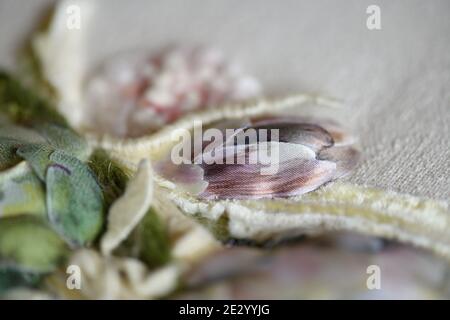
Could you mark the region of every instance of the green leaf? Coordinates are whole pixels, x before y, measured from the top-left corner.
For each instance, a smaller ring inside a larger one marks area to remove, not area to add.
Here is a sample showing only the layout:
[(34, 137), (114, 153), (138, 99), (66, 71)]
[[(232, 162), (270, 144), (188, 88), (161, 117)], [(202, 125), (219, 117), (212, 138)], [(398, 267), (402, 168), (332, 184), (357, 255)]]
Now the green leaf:
[(141, 250), (140, 257), (149, 267), (158, 267), (168, 262), (171, 258), (170, 251), (170, 242), (166, 227), (162, 222), (155, 211), (151, 208), (147, 213), (138, 228), (140, 247)]
[(30, 126), (37, 123), (42, 123), (49, 122), (59, 124), (63, 126), (68, 127), (66, 120), (45, 100), (30, 90), (26, 88), (16, 79), (4, 72), (0, 71), (0, 112), (6, 116), (15, 123)]
[(55, 149), (61, 150), (83, 161), (87, 160), (88, 156), (90, 152), (86, 141), (71, 129), (59, 125), (51, 124), (43, 124), (35, 127), (40, 134), (44, 137), (49, 145)]
[(36, 287), (41, 279), (41, 275), (36, 273), (28, 272), (21, 271), (14, 268), (8, 267), (0, 268), (0, 295), (2, 295), (11, 289), (17, 288), (30, 287)]
[(43, 181), (45, 180), (45, 176), (47, 168), (51, 164), (50, 157), (51, 153), (55, 150), (44, 144), (27, 144), (22, 146), (17, 149), (17, 155), (21, 156), (22, 158), (26, 160), (33, 169), (37, 176)]
[(20, 162), (21, 158), (17, 153), (17, 150), (21, 147), (30, 144), (39, 144), (45, 142), (45, 139), (35, 131), (22, 127), (13, 125), (6, 123), (0, 123), (0, 171), (10, 167)]
[(88, 165), (95, 175), (100, 186), (103, 192), (106, 207), (109, 208), (112, 203), (124, 193), (128, 181), (130, 177), (130, 172), (129, 172), (110, 158), (104, 150), (98, 149), (89, 157)]
[(102, 192), (92, 172), (84, 163), (77, 159), (60, 151), (56, 151), (51, 154), (50, 158), (53, 164), (48, 167), (46, 175), (46, 199), (48, 216), (55, 229), (69, 241), (73, 245), (85, 245), (95, 240), (102, 228), (104, 220), (104, 208)]
[(54, 231), (49, 228), (43, 220), (32, 216), (23, 215), (19, 216), (0, 219), (0, 264), (5, 267), (10, 267), (27, 272), (42, 273), (52, 272), (59, 264), (63, 262), (68, 252), (67, 247), (64, 242)]
[(9, 138), (1, 137), (0, 138), (0, 171), (11, 167), (15, 165), (21, 161), (20, 157), (16, 154), (16, 150), (21, 144), (18, 140)]
[(46, 217), (46, 209), (44, 189), (43, 185), (33, 172), (29, 166), (24, 160), (21, 163), (5, 171), (0, 172), (0, 217), (27, 213)]
[(9, 122), (0, 121), (0, 138), (8, 138), (13, 139), (19, 141), (23, 143), (43, 143), (47, 141), (38, 133), (34, 130), (20, 126), (14, 125)]

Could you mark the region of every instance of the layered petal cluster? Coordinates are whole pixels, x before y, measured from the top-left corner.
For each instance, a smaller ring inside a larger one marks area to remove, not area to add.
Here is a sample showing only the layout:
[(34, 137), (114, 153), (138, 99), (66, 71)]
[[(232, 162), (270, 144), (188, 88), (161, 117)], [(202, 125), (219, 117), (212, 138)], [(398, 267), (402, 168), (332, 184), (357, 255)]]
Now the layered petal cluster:
[(184, 114), (196, 110), (219, 105), (226, 102), (246, 100), (260, 95), (261, 89), (257, 80), (243, 72), (239, 65), (233, 62), (228, 62), (220, 52), (212, 48), (193, 47), (181, 48), (175, 47), (153, 54), (146, 52), (125, 53), (108, 61), (91, 77), (86, 86), (87, 108), (88, 115), (85, 120), (97, 131), (106, 132), (115, 136), (124, 137), (134, 137), (154, 132), (166, 124), (174, 121)]

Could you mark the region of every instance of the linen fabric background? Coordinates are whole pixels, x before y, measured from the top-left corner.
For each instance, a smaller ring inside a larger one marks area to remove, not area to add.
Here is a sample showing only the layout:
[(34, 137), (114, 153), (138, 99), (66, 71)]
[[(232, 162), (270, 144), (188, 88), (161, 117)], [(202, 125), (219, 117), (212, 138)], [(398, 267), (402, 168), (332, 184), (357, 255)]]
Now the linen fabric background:
[[(94, 67), (105, 58), (115, 53), (141, 47), (157, 50), (169, 44), (210, 44), (224, 51), (226, 55), (238, 60), (248, 72), (260, 79), (266, 94), (273, 95), (301, 92), (318, 93), (343, 100), (348, 107), (338, 110), (322, 109), (329, 117), (337, 117), (351, 128), (359, 138), (359, 145), (364, 157), (357, 171), (347, 179), (357, 184), (448, 201), (450, 192), (450, 2), (446, 0), (420, 1), (401, 0), (393, 1), (367, 0), (349, 1), (312, 1), (284, 0), (280, 1), (234, 0), (144, 1), (94, 0), (96, 4), (95, 18), (80, 27), (88, 28), (85, 53), (89, 68)], [(32, 31), (41, 14), (53, 1), (44, 0), (28, 1), (0, 0), (0, 66), (13, 68), (17, 48)], [(373, 4), (381, 7), (381, 30), (368, 30), (366, 8)]]

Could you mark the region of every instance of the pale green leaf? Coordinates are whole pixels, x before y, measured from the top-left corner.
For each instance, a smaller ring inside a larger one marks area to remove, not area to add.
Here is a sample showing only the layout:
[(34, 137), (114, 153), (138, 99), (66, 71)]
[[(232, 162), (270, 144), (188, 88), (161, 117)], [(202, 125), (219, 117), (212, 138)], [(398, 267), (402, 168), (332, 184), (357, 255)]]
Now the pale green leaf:
[(55, 269), (64, 259), (67, 253), (67, 248), (63, 240), (52, 230), (46, 224), (43, 220), (35, 217), (23, 215), (23, 216), (12, 217), (0, 219), (0, 264), (4, 267), (13, 267), (20, 270), (40, 273), (43, 272), (49, 272)]
[(11, 124), (9, 121), (3, 122), (0, 119), (0, 137), (4, 138), (8, 138), (12, 139), (17, 140), (23, 143), (43, 143), (46, 141), (39, 133), (34, 130), (24, 127)]
[(153, 185), (151, 165), (148, 160), (143, 160), (139, 165), (138, 170), (133, 178), (129, 182), (124, 193), (110, 208), (108, 216), (108, 224), (107, 231), (101, 241), (101, 249), (103, 254), (108, 255), (125, 239), (141, 220), (149, 209), (153, 198)]
[(52, 148), (56, 149), (61, 150), (83, 161), (87, 160), (89, 153), (89, 149), (87, 144), (85, 140), (72, 130), (58, 125), (52, 124), (45, 124), (36, 126), (37, 131), (45, 138), (47, 142)]
[(104, 209), (103, 196), (100, 188), (91, 170), (83, 162), (60, 151), (56, 151), (51, 154), (50, 158), (53, 164), (48, 167), (46, 175), (46, 199), (48, 216), (55, 229), (69, 241), (72, 245), (83, 245), (88, 244), (95, 240), (102, 228), (104, 216)]
[(33, 169), (37, 176), (43, 181), (45, 180), (45, 176), (47, 168), (51, 164), (50, 155), (55, 150), (47, 145), (43, 144), (27, 144), (22, 146), (17, 149), (17, 154), (28, 162), (28, 163)]
[(25, 161), (22, 161), (21, 163), (7, 170), (0, 172), (0, 217), (21, 214), (25, 213), (43, 216), (46, 216), (46, 209), (43, 183), (39, 180)]
[(9, 138), (1, 137), (0, 138), (0, 171), (11, 167), (20, 162), (20, 158), (16, 153), (17, 148), (22, 144), (18, 141), (19, 140)]

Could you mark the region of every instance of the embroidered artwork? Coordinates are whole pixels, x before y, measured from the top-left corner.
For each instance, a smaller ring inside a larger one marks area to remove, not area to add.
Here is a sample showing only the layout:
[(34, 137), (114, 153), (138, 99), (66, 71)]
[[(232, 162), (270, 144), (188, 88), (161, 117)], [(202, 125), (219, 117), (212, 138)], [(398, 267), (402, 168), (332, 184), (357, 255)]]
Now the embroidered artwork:
[[(173, 16), (174, 34), (186, 35), (170, 39), (163, 29), (155, 28), (141, 9), (150, 5), (144, 1), (128, 7), (119, 1), (105, 10), (105, 1), (59, 1), (41, 28), (34, 30), (25, 48), (21, 48), (16, 71), (0, 71), (0, 297), (9, 299), (406, 299), (449, 298), (445, 283), (450, 260), (450, 211), (448, 193), (448, 111), (433, 99), (430, 114), (413, 101), (425, 86), (411, 80), (412, 94), (407, 87), (386, 88), (377, 82), (399, 83), (395, 75), (410, 69), (365, 51), (347, 66), (335, 62), (324, 35), (317, 37), (320, 58), (297, 49), (294, 37), (284, 31), (289, 26), (307, 29), (311, 21), (294, 19), (285, 10), (287, 22), (267, 33), (267, 41), (251, 29), (206, 30), (210, 15), (200, 10), (198, 14), (206, 20), (191, 21), (192, 26), (175, 20), (189, 14), (187, 7)], [(389, 27), (382, 24), (381, 7), (371, 6), (367, 26), (363, 23), (361, 28), (375, 38)], [(136, 25), (142, 28), (113, 27), (109, 18), (119, 20), (134, 12)], [(201, 44), (202, 34), (225, 48), (223, 52)], [(278, 6), (262, 5), (266, 22), (274, 24), (270, 13)], [(440, 73), (421, 74), (423, 78), (441, 84)], [(411, 105), (411, 109), (392, 106), (398, 96)], [(240, 46), (226, 35), (241, 33)], [(338, 51), (336, 61), (351, 53)], [(432, 122), (439, 130), (424, 130)], [(398, 39), (388, 33), (386, 37), (396, 43)], [(342, 100), (330, 97), (336, 91)], [(326, 69), (340, 67), (329, 74)]]

